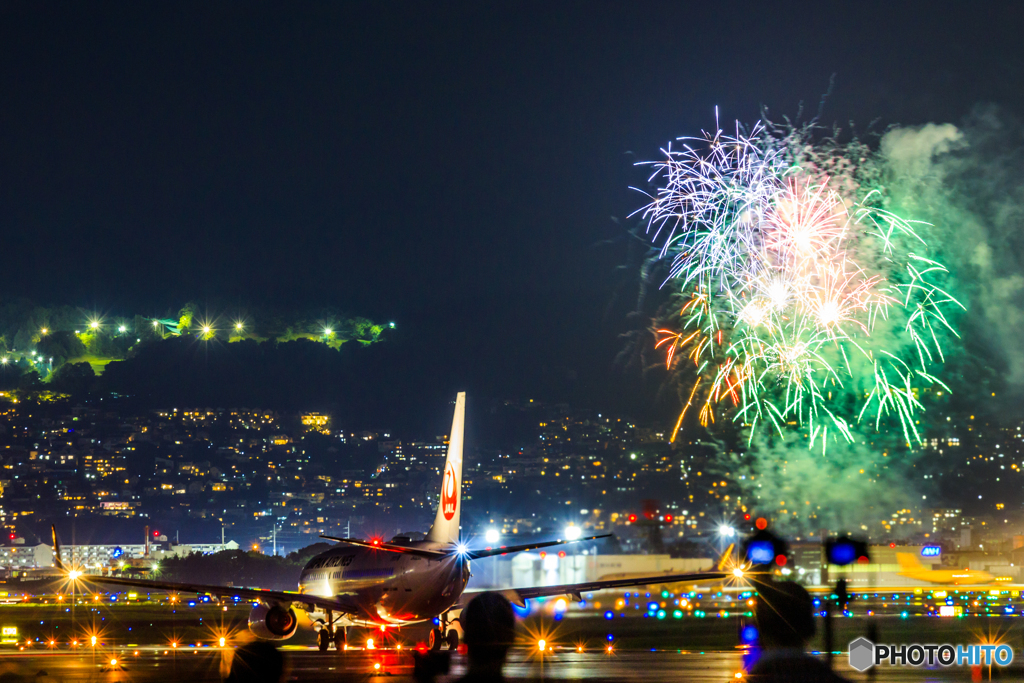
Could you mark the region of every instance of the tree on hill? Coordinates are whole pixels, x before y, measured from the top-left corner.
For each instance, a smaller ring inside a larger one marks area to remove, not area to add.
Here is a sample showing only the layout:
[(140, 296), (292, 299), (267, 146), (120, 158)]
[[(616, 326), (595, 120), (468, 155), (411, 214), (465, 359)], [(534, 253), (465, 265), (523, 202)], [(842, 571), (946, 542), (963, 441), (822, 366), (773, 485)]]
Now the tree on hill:
[(77, 334), (69, 331), (58, 331), (42, 336), (36, 347), (40, 354), (47, 358), (53, 358), (53, 366), (62, 365), (66, 360), (84, 355), (86, 351), (86, 347)]
[(85, 361), (78, 363), (67, 363), (58, 368), (54, 373), (50, 381), (50, 385), (54, 390), (75, 395), (86, 393), (93, 385), (96, 375), (91, 365)]

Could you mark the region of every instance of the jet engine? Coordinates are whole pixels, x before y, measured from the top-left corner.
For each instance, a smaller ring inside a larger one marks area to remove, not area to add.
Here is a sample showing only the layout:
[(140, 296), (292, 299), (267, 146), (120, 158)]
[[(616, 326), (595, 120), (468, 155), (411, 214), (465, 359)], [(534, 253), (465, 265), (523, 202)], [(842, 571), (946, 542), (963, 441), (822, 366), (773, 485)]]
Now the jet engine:
[(298, 620), (294, 611), (291, 607), (283, 607), (279, 605), (268, 606), (260, 603), (251, 610), (249, 617), (248, 624), (250, 631), (260, 638), (274, 640), (284, 640), (292, 637), (297, 630)]

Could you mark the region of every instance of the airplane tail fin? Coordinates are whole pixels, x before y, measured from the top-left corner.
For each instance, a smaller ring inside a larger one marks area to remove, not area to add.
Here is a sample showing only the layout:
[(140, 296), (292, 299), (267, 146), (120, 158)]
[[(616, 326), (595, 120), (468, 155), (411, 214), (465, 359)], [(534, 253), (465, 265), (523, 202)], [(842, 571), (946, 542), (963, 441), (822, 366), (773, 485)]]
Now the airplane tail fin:
[(64, 572), (65, 568), (61, 559), (61, 551), (55, 528), (55, 525), (51, 525), (52, 543), (55, 567)]
[(913, 553), (896, 553), (897, 560), (900, 567), (901, 571), (910, 571), (922, 569), (924, 567)]
[(731, 560), (732, 552), (736, 544), (734, 543), (728, 546), (720, 556), (719, 559), (714, 568), (719, 571), (725, 570), (728, 563)]
[(466, 392), (459, 392), (457, 396), (441, 488), (440, 500), (434, 522), (426, 537), (428, 541), (443, 543), (457, 542), (459, 538), (461, 503), (461, 489), (462, 479)]

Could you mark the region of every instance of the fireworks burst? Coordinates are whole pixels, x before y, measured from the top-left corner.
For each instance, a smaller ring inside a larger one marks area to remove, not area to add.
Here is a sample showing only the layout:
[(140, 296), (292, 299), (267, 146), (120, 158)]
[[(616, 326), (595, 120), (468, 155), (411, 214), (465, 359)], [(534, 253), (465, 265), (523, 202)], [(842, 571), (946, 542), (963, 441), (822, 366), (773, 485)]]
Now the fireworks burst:
[(852, 441), (851, 424), (872, 414), (876, 430), (891, 416), (897, 417), (907, 443), (921, 440), (916, 426), (920, 391), (933, 385), (948, 389), (932, 372), (943, 359), (940, 339), (954, 332), (944, 310), (963, 306), (939, 286), (947, 273), (942, 265), (920, 254), (928, 249), (918, 233), (921, 226), (883, 209), (883, 192), (862, 187), (855, 164), (832, 164), (833, 174), (800, 130), (780, 137), (759, 124), (747, 135), (740, 132), (682, 139), (682, 149), (665, 148), (663, 160), (649, 163), (657, 190), (641, 213), (654, 240), (661, 244), (660, 257), (671, 261), (667, 283), (679, 288), (679, 321), (657, 330), (657, 348), (664, 350), (667, 368), (680, 371), (690, 364), (695, 379), (675, 430), (691, 406), (699, 406), (699, 419), (705, 427), (723, 410), (754, 433), (761, 423), (768, 423), (781, 434), (788, 425), (805, 429), (812, 449), (819, 440), (823, 453), (830, 438)]

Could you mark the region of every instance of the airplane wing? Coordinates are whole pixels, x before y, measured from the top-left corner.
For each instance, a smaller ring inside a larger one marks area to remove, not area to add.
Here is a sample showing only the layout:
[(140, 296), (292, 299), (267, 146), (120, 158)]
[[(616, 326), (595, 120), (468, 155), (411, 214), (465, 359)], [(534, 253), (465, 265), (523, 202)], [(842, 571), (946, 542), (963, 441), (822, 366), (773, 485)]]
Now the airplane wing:
[(487, 548), (480, 550), (469, 550), (465, 554), (470, 560), (512, 553), (533, 550), (548, 547), (576, 543), (610, 537), (613, 534), (605, 534), (583, 538), (571, 541), (560, 540), (513, 546), (502, 546), (498, 548)]
[(418, 548), (414, 548), (387, 543), (380, 541), (363, 541), (363, 540), (320, 535), (321, 538), (351, 545), (373, 549), (406, 554), (410, 554), (431, 559), (440, 559), (449, 556), (447, 552)]
[[(714, 581), (720, 580), (733, 575), (727, 572), (701, 572), (682, 574), (666, 574), (597, 581), (576, 584), (508, 589), (495, 591), (502, 594), (514, 604), (524, 606), (527, 599), (563, 595), (569, 596), (580, 602), (582, 593), (619, 588), (681, 582)], [(481, 591), (475, 591), (471, 593), (464, 593), (460, 600), (459, 607), (464, 607), (469, 600)]]
[(221, 586), (142, 579), (94, 575), (69, 571), (60, 558), (60, 547), (56, 535), (55, 527), (51, 527), (53, 539), (54, 561), (57, 568), (68, 573), (71, 580), (112, 585), (142, 588), (157, 591), (179, 592), (214, 595), (220, 597), (231, 597), (238, 596), (248, 600), (256, 600), (267, 603), (296, 603), (305, 605), (310, 608), (323, 608), (345, 613), (355, 614), (359, 611), (358, 607), (336, 597), (326, 598), (294, 591), (278, 591), (228, 586)]
[(336, 598), (325, 598), (310, 594), (305, 594), (295, 591), (279, 591), (228, 586), (220, 586), (118, 577), (111, 577), (84, 574), (77, 577), (78, 581), (111, 585), (142, 588), (157, 591), (205, 594), (221, 597), (241, 597), (248, 601), (254, 600), (270, 604), (281, 603), (293, 603), (305, 605), (309, 608), (329, 609), (342, 613), (354, 613), (358, 612), (357, 607)]

